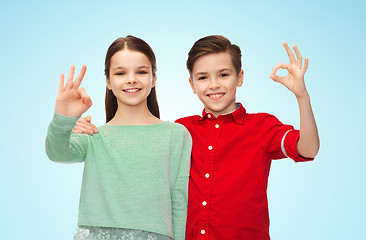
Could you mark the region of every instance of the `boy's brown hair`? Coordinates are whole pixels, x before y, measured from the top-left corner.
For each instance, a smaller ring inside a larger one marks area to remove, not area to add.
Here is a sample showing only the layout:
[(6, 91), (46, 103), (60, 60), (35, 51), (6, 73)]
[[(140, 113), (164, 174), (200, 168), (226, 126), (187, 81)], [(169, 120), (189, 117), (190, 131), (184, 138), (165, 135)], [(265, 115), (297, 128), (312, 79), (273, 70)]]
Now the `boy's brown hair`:
[(209, 54), (214, 53), (228, 52), (231, 56), (232, 62), (237, 74), (241, 71), (241, 52), (240, 48), (236, 45), (232, 44), (226, 37), (219, 35), (210, 35), (212, 36), (207, 36), (196, 41), (188, 54), (187, 64), (187, 68), (190, 74), (192, 74), (193, 67), (198, 58), (205, 55)]

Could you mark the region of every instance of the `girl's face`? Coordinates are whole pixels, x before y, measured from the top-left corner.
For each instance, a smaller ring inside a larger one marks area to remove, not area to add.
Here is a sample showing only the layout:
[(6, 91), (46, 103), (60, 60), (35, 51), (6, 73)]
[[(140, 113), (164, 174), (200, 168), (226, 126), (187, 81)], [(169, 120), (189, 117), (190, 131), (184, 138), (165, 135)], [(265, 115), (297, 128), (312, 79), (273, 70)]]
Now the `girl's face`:
[(142, 104), (147, 104), (147, 98), (151, 91), (151, 88), (155, 86), (156, 78), (153, 76), (151, 63), (144, 53), (127, 49), (124, 50), (116, 52), (112, 57), (110, 63), (110, 77), (106, 80), (108, 89), (112, 90), (117, 99), (118, 106), (124, 105), (133, 106), (138, 106)]

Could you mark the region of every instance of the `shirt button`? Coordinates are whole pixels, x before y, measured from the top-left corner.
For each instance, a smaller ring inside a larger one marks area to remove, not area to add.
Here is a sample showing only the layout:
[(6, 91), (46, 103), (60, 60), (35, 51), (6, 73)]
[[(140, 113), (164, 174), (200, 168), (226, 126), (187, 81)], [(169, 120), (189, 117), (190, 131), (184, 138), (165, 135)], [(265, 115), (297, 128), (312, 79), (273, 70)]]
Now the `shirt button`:
[(205, 234), (205, 230), (201, 230), (201, 234)]
[(210, 174), (209, 176), (209, 173), (206, 173), (205, 176), (207, 178), (209, 178)]
[(206, 200), (205, 202), (204, 200), (202, 203), (203, 206), (206, 206), (207, 204)]
[(219, 128), (219, 124), (217, 124), (216, 123), (215, 128)]
[(210, 118), (211, 118), (211, 114), (208, 114), (207, 117)]
[(208, 149), (211, 150), (214, 148), (210, 145), (209, 147), (208, 145)]

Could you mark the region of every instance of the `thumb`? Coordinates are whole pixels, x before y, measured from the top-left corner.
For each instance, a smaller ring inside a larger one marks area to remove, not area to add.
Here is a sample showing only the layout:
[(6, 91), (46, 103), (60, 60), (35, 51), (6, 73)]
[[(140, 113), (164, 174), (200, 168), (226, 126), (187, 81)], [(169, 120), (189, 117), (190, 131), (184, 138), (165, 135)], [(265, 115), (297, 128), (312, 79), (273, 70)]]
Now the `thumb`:
[(89, 115), (85, 117), (85, 120), (90, 123), (91, 121), (91, 116)]
[[(87, 96), (85, 99), (85, 104), (88, 110), (91, 106), (93, 105), (91, 104), (93, 104), (91, 99), (90, 96)], [(91, 117), (90, 118), (91, 120)]]

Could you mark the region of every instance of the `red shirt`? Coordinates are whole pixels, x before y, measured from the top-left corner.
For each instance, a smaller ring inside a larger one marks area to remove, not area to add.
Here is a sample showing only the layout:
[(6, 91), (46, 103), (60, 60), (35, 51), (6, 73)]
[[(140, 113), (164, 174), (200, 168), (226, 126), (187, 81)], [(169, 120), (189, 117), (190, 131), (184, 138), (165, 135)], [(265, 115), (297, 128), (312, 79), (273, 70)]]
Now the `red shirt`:
[(284, 125), (275, 117), (266, 113), (248, 114), (241, 104), (232, 114), (221, 115), (216, 118), (204, 110), (202, 117), (197, 115), (179, 119), (175, 121), (184, 125), (189, 131), (192, 137), (193, 143), (190, 176), (188, 210), (186, 233), (186, 240), (229, 240), (234, 239), (241, 240), (245, 239), (254, 240), (270, 239), (269, 234), (269, 221), (267, 197), (266, 191), (269, 172), (272, 159), (277, 159), (289, 157), (297, 161), (306, 161), (311, 159), (301, 157), (297, 152), (296, 145), (299, 138), (299, 131), (288, 125)]

